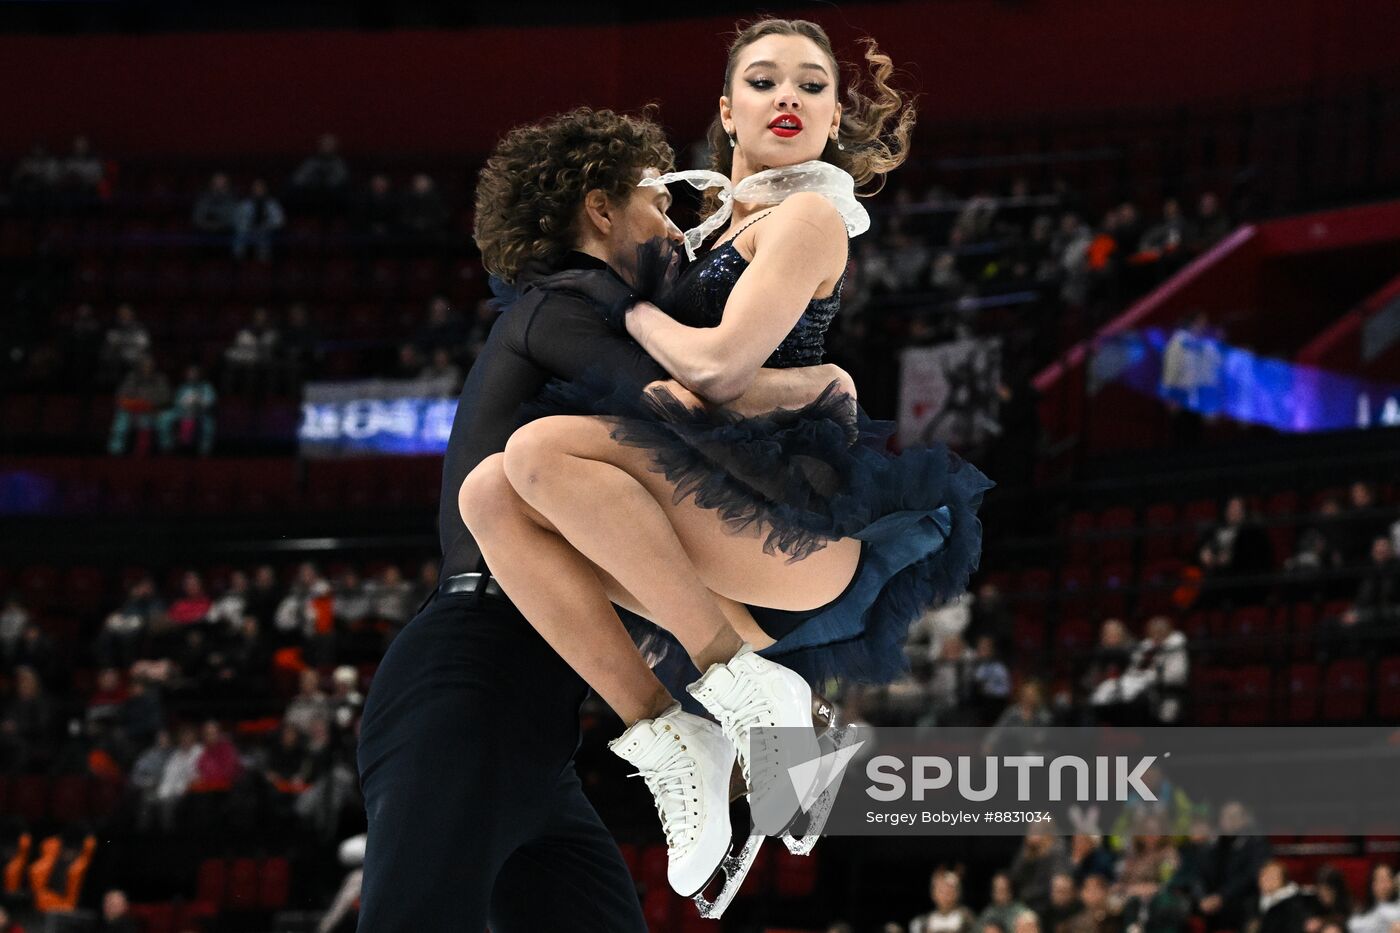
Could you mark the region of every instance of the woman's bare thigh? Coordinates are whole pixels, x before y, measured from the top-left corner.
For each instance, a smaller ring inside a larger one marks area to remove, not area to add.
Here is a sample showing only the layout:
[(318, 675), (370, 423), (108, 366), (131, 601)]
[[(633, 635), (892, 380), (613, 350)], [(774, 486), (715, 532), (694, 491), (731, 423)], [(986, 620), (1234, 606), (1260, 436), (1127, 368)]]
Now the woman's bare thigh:
[[(755, 526), (736, 531), (727, 525), (716, 511), (697, 507), (690, 497), (678, 502), (675, 487), (661, 474), (652, 470), (650, 456), (645, 450), (620, 444), (611, 438), (609, 425), (600, 418), (577, 416), (555, 416), (527, 424), (521, 431), (541, 432), (535, 439), (572, 456), (609, 463), (629, 474), (647, 489), (664, 510), (703, 583), (715, 593), (735, 602), (787, 610), (811, 609), (828, 603), (843, 592), (858, 566), (861, 542), (854, 539), (838, 539), (801, 560), (790, 562), (787, 553), (763, 551), (766, 532)], [(582, 490), (577, 502), (580, 509), (604, 508), (606, 504), (589, 499)]]

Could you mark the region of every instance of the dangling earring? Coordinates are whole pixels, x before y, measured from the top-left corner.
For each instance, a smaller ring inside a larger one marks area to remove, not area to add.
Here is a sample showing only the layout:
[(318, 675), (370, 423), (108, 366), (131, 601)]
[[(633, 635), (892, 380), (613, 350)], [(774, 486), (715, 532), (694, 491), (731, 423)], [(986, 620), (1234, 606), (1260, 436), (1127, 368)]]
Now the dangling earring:
[(844, 151), (846, 147), (844, 145), (839, 139), (839, 136), (832, 136), (832, 140), (836, 142), (838, 150)]
[(728, 134), (728, 139), (731, 149), (736, 147), (736, 135), (732, 133)]

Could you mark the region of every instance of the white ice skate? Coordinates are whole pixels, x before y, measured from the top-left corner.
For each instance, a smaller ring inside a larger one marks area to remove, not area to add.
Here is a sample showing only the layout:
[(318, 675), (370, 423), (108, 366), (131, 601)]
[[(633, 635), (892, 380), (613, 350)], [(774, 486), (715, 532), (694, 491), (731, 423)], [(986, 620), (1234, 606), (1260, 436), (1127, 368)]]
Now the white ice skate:
[(736, 751), (717, 724), (683, 711), (678, 703), (654, 719), (638, 721), (608, 745), (611, 750), (635, 766), (652, 793), (668, 846), (668, 880), (676, 892), (686, 897), (697, 896), (721, 868), (730, 844), (729, 787)]
[(804, 856), (810, 854), (818, 841), (834, 803), (837, 788), (833, 783), (831, 769), (837, 766), (837, 759), (828, 753), (836, 749), (846, 747), (851, 734), (851, 727), (840, 722), (839, 709), (826, 698), (814, 693), (812, 701), (812, 721), (822, 753), (817, 783), (801, 802), (801, 809), (807, 816), (805, 832), (800, 837), (789, 831), (782, 835), (782, 841), (790, 853)]
[[(817, 760), (821, 753), (813, 726), (813, 699), (809, 685), (796, 673), (755, 653), (747, 644), (728, 662), (712, 665), (698, 681), (686, 688), (720, 723), (725, 735), (735, 744), (752, 814), (757, 807), (768, 808), (769, 821), (776, 810), (788, 823), (797, 818), (812, 801), (819, 776), (814, 773), (804, 787), (795, 786), (790, 764)], [(714, 902), (697, 901), (703, 915), (716, 916), (714, 904), (733, 897), (744, 877), (727, 871), (727, 883)], [(750, 866), (763, 837), (755, 835), (733, 857), (735, 864), (746, 855)], [(815, 839), (798, 844), (798, 851), (809, 852)], [(750, 730), (758, 727), (765, 730), (751, 738)], [(790, 834), (783, 832), (785, 844), (791, 847)]]

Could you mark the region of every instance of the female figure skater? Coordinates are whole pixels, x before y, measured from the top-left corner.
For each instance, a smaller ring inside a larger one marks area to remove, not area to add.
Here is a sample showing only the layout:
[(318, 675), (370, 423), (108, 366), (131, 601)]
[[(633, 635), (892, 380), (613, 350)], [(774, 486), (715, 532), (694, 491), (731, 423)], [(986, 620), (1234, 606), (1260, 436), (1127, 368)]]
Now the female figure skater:
[[(636, 766), (654, 794), (669, 846), (671, 884), (683, 895), (699, 891), (711, 880), (729, 844), (728, 781), (735, 755), (751, 791), (755, 786), (747, 734), (752, 726), (811, 726), (811, 681), (833, 674), (884, 682), (901, 671), (906, 626), (926, 605), (962, 591), (981, 547), (976, 511), (987, 480), (941, 447), (893, 456), (853, 439), (852, 399), (833, 386), (798, 411), (759, 412), (698, 406), (739, 401), (760, 368), (819, 364), (825, 331), (838, 309), (849, 236), (868, 226), (852, 190), (897, 167), (905, 157), (914, 111), (887, 83), (893, 64), (869, 42), (873, 97), (849, 87), (844, 108), (838, 101), (839, 68), (824, 30), (804, 21), (764, 20), (742, 31), (731, 48), (712, 138), (716, 167), (732, 186), (705, 224), (686, 236), (691, 247), (729, 220), (714, 246), (687, 270), (676, 290), (676, 318), (644, 302), (625, 314), (626, 329), (678, 382), (647, 395), (631, 391), (562, 392), (554, 401), (563, 408), (605, 417), (548, 416), (516, 430), (502, 456), (483, 462), (462, 486), (458, 504), (498, 582), (544, 638), (629, 725), (609, 747)], [(673, 635), (703, 675), (686, 689), (719, 723), (682, 712), (637, 649), (606, 600), (651, 618)], [(593, 565), (593, 580), (577, 572), (579, 555)], [(814, 735), (798, 756), (817, 757)]]

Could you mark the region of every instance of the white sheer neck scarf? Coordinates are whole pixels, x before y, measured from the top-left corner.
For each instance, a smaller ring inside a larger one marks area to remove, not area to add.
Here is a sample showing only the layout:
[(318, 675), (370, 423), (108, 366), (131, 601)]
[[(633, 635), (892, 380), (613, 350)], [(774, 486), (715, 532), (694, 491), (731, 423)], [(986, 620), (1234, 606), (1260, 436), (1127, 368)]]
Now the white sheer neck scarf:
[(691, 170), (667, 173), (656, 178), (643, 178), (638, 187), (662, 186), (675, 181), (685, 181), (700, 191), (719, 186), (720, 207), (699, 225), (685, 232), (686, 251), (690, 259), (695, 259), (698, 247), (715, 231), (721, 228), (731, 217), (734, 202), (765, 206), (780, 203), (789, 195), (801, 191), (814, 191), (830, 199), (844, 219), (848, 234), (853, 237), (870, 229), (869, 215), (854, 195), (854, 180), (850, 174), (826, 161), (815, 160), (767, 170), (746, 177), (734, 186), (725, 175), (710, 170)]

